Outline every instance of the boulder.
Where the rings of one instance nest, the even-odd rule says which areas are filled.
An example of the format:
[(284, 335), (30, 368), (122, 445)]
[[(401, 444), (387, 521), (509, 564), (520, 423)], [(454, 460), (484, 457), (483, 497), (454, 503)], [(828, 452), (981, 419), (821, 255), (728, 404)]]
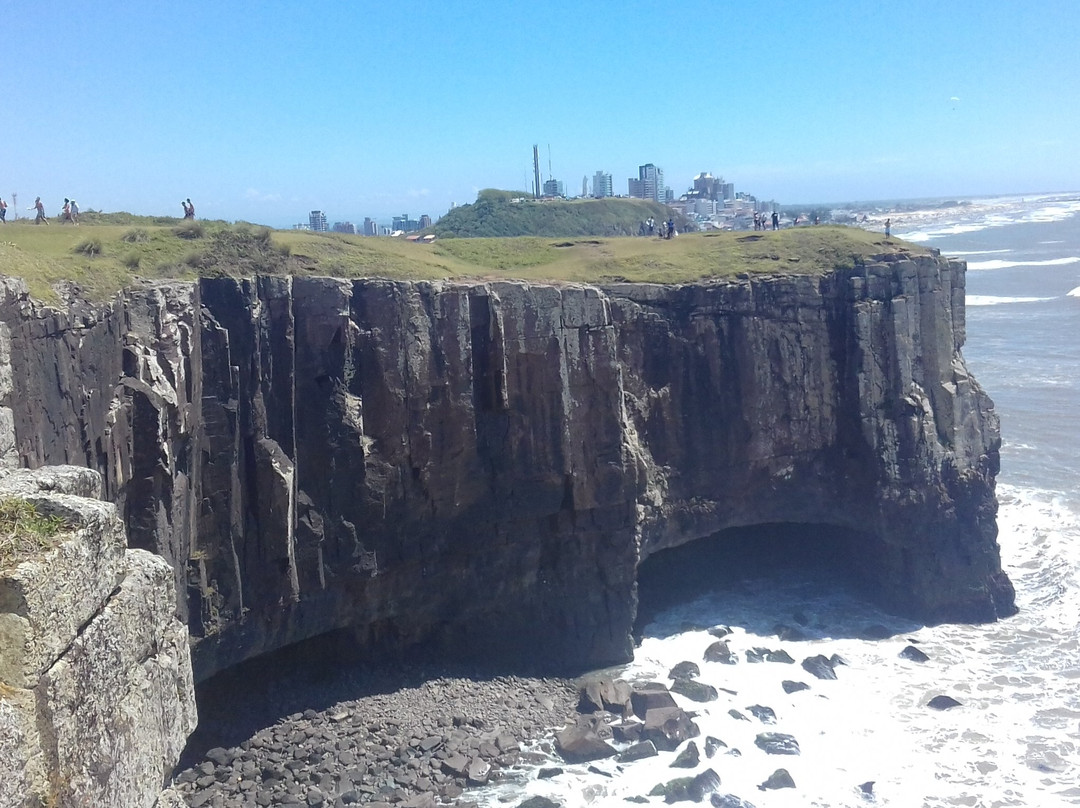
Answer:
[(700, 761), (700, 754), (697, 746), (694, 741), (689, 741), (682, 751), (677, 755), (675, 760), (670, 765), (675, 768), (696, 768)]
[(667, 687), (659, 683), (650, 682), (634, 687), (631, 694), (631, 701), (633, 712), (638, 718), (644, 719), (650, 710), (672, 708), (677, 706)]
[(833, 660), (822, 655), (816, 655), (804, 659), (801, 664), (804, 670), (819, 679), (826, 680), (835, 680), (837, 677), (834, 669), (836, 664)]
[(778, 755), (800, 755), (800, 749), (797, 740), (789, 734), (768, 732), (758, 734), (755, 739), (755, 744), (767, 754)]
[(624, 750), (617, 756), (617, 760), (621, 763), (631, 762), (642, 759), (656, 756), (658, 753), (656, 747), (652, 741), (647, 740), (633, 744)]
[(733, 794), (719, 794), (713, 793), (710, 798), (710, 803), (713, 808), (756, 808), (753, 804), (744, 800)]
[(699, 728), (686, 712), (677, 707), (652, 709), (646, 714), (643, 729), (643, 738), (652, 741), (658, 750), (667, 751), (673, 751), (685, 741), (698, 736), (700, 732)]
[(721, 740), (713, 736), (707, 736), (705, 740), (705, 753), (707, 758), (712, 758), (717, 750), (722, 747), (727, 747), (727, 744)]
[(926, 663), (930, 658), (926, 653), (913, 645), (908, 644), (898, 655), (900, 658), (919, 663)]
[(947, 695), (939, 695), (932, 698), (927, 704), (928, 707), (937, 710), (947, 710), (958, 706), (962, 706), (961, 702)]
[(768, 724), (772, 724), (776, 723), (776, 715), (772, 708), (760, 705), (752, 705), (747, 708), (750, 713), (763, 723)]
[(675, 665), (668, 674), (668, 679), (679, 680), (691, 680), (700, 675), (700, 668), (694, 663), (690, 661), (682, 661)]
[(722, 640), (718, 640), (707, 647), (704, 653), (704, 660), (708, 662), (717, 662), (723, 664), (736, 664), (738, 660), (737, 655), (732, 652), (727, 642)]
[(786, 769), (778, 769), (757, 787), (763, 791), (772, 789), (793, 788), (797, 787), (793, 779)]
[(716, 700), (718, 697), (718, 690), (710, 685), (693, 680), (685, 679), (676, 679), (671, 686), (671, 691), (679, 694), (695, 702), (702, 703)]
[(785, 692), (789, 694), (809, 689), (809, 685), (800, 681), (784, 680), (782, 683), (782, 687)]
[(570, 726), (557, 733), (555, 739), (555, 746), (557, 751), (564, 760), (569, 763), (582, 763), (615, 756), (617, 751), (597, 734), (595, 730), (587, 727), (577, 726)]

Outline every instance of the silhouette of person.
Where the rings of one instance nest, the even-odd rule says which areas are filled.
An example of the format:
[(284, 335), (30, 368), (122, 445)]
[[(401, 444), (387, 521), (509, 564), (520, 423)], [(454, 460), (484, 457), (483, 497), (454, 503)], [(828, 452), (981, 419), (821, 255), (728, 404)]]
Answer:
[(885, 224), (885, 236), (888, 240), (891, 236), (891, 218), (887, 218)]
[(5, 201), (0, 197), (0, 223), (6, 223), (6, 215), (7, 205)]

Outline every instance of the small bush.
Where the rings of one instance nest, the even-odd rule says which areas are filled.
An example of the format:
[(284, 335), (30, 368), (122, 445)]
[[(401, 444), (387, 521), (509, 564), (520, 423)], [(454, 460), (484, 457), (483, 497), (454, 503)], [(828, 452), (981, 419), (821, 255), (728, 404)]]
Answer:
[(130, 270), (138, 270), (141, 260), (140, 255), (133, 253), (125, 256), (121, 259), (124, 266)]
[(56, 545), (61, 534), (70, 527), (61, 518), (41, 515), (32, 503), (16, 498), (0, 499), (0, 568), (13, 566), (37, 553), (50, 549)]
[(103, 250), (102, 241), (96, 237), (92, 237), (86, 239), (74, 248), (75, 253), (83, 254), (91, 258), (102, 255)]
[(199, 239), (204, 237), (205, 231), (201, 222), (197, 221), (190, 221), (178, 225), (173, 231), (176, 236), (186, 239)]
[(129, 243), (146, 243), (149, 239), (149, 235), (147, 231), (141, 228), (133, 228), (122, 235), (122, 241)]

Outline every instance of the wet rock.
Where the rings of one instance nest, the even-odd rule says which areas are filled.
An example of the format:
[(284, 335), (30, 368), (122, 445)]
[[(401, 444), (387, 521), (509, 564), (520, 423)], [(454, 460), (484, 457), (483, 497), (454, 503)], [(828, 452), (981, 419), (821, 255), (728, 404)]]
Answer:
[(518, 808), (562, 808), (562, 804), (542, 796), (533, 796), (518, 804)]
[(620, 762), (632, 762), (638, 760), (656, 756), (658, 753), (655, 744), (651, 741), (647, 740), (633, 744), (618, 755), (617, 760)]
[(638, 718), (644, 719), (650, 710), (672, 708), (677, 706), (667, 687), (659, 683), (651, 682), (635, 686), (631, 694), (631, 701), (633, 712)]
[(772, 708), (760, 705), (751, 705), (746, 709), (763, 723), (768, 724), (772, 724), (776, 723), (776, 715)]
[(718, 640), (707, 647), (704, 653), (704, 660), (708, 662), (717, 662), (723, 664), (736, 664), (738, 660), (737, 655), (732, 652), (727, 642), (722, 640)]
[(937, 695), (928, 702), (927, 706), (936, 710), (947, 710), (958, 706), (962, 706), (961, 702), (947, 695)]
[(727, 744), (721, 740), (713, 736), (707, 736), (705, 740), (705, 753), (707, 758), (712, 758), (716, 751), (720, 748), (727, 747)]
[(800, 755), (799, 744), (793, 736), (787, 734), (770, 732), (758, 734), (755, 739), (755, 744), (767, 754), (778, 755)]
[(630, 711), (631, 688), (629, 684), (622, 680), (601, 677), (587, 679), (581, 685), (579, 692), (579, 699), (578, 710), (583, 713), (590, 713), (598, 711), (607, 711), (620, 715), (627, 715)]
[(708, 633), (718, 639), (722, 639), (732, 634), (733, 630), (729, 627), (724, 625), (720, 625), (708, 629)]
[(821, 654), (805, 658), (801, 664), (803, 669), (817, 678), (823, 680), (836, 680), (837, 678), (834, 668), (836, 663)]
[(649, 796), (662, 796), (667, 804), (683, 801), (700, 802), (720, 785), (720, 777), (711, 769), (707, 769), (696, 776), (678, 778), (657, 785), (649, 792)]
[(883, 640), (893, 636), (893, 632), (886, 627), (880, 624), (872, 624), (862, 628), (858, 633), (859, 639), (872, 640)]
[(795, 783), (793, 779), (786, 769), (778, 769), (757, 787), (763, 791), (772, 789), (795, 788)]
[(643, 728), (643, 724), (635, 721), (629, 722), (624, 721), (611, 727), (613, 740), (619, 743), (636, 743), (641, 739), (641, 735)]
[(873, 797), (873, 790), (875, 781), (866, 781), (858, 786), (859, 791), (864, 795), (869, 797)]
[(492, 769), (491, 764), (481, 758), (473, 758), (470, 762), (465, 773), (467, 781), (469, 785), (483, 785), (488, 782)]
[(579, 726), (570, 726), (556, 734), (555, 743), (556, 749), (562, 758), (569, 763), (582, 763), (614, 756), (618, 752), (604, 740), (591, 728)]
[(695, 702), (702, 703), (716, 700), (718, 697), (718, 692), (716, 688), (710, 685), (693, 680), (681, 679), (674, 681), (671, 687), (671, 691), (679, 694)]
[(794, 664), (795, 661), (784, 649), (770, 650), (765, 656), (764, 661), (773, 663)]
[(799, 681), (785, 680), (782, 683), (782, 687), (785, 693), (791, 694), (797, 692), (810, 689), (808, 684)]
[(674, 761), (670, 765), (675, 768), (694, 768), (700, 763), (700, 754), (697, 746), (694, 741), (690, 741), (683, 750), (679, 753)]
[(919, 663), (926, 663), (930, 658), (926, 653), (913, 645), (907, 645), (899, 654), (898, 656), (907, 660)]
[(733, 708), (728, 710), (728, 715), (735, 719), (740, 720), (749, 721), (749, 719), (739, 711)]
[(802, 641), (807, 639), (807, 635), (801, 629), (783, 624), (778, 624), (773, 628), (773, 632), (781, 641)]
[(650, 710), (646, 715), (643, 730), (643, 739), (652, 740), (658, 750), (667, 751), (673, 751), (685, 741), (700, 735), (700, 730), (687, 713), (677, 707)]
[(538, 770), (538, 779), (550, 779), (558, 776), (564, 774), (564, 769), (560, 767), (543, 767)]
[(713, 793), (710, 798), (710, 804), (715, 808), (756, 808), (753, 804), (744, 800), (733, 794), (724, 794), (722, 795)]
[(690, 661), (682, 661), (675, 665), (668, 674), (668, 678), (674, 680), (691, 680), (700, 675), (700, 669), (697, 664)]

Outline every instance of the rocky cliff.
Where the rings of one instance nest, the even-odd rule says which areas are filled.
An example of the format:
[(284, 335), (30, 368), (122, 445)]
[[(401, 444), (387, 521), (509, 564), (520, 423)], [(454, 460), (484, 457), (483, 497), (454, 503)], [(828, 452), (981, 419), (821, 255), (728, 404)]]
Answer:
[(34, 503), (39, 513), (61, 518), (71, 529), (57, 539), (57, 545), (0, 571), (0, 806), (151, 806), (170, 775), (197, 720), (187, 631), (175, 616), (176, 595), (170, 569), (162, 559), (146, 551), (125, 549), (124, 529), (114, 505), (100, 501), (99, 475), (84, 468), (62, 467), (28, 471), (4, 469), (0, 474), (0, 498), (20, 497)]
[(751, 277), (690, 286), (355, 281), (293, 277), (224, 278), (131, 288), (103, 308), (74, 304), (62, 313), (35, 307), (11, 280), (0, 303), (0, 368), (13, 380), (0, 412), (0, 452), (17, 465), (79, 464), (97, 470), (127, 524), (130, 545), (162, 555), (175, 573), (179, 613), (191, 631), (197, 679), (251, 656), (335, 629), (349, 628), (358, 649), (425, 649), (566, 668), (599, 666), (629, 658), (639, 564), (650, 555), (737, 526), (794, 522), (835, 527), (859, 572), (889, 607), (926, 620), (990, 620), (1013, 611), (1012, 587), (999, 568), (994, 495), (999, 439), (992, 404), (964, 367), (964, 264), (944, 259), (885, 257), (880, 262), (818, 276)]

